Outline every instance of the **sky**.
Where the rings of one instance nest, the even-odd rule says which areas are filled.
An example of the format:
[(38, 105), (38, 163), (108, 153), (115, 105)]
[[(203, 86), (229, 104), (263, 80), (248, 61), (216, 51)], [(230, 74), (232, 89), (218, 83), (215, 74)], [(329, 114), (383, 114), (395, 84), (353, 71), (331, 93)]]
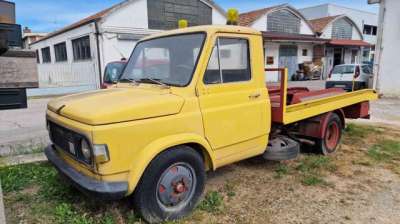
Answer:
[[(123, 0), (10, 0), (16, 4), (17, 23), (30, 28), (34, 32), (50, 32), (61, 28), (77, 21), (85, 17), (95, 13), (122, 1)], [(288, 3), (296, 8), (308, 7), (326, 3), (330, 3), (372, 12), (378, 12), (378, 5), (368, 5), (366, 0), (282, 0), (213, 0), (224, 9), (233, 8), (238, 9), (240, 13), (281, 4)]]

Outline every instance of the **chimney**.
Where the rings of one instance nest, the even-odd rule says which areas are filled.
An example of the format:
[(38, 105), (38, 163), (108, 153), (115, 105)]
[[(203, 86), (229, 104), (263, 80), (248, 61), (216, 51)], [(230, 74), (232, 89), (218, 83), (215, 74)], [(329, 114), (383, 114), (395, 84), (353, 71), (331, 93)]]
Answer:
[(27, 28), (29, 27), (24, 27), (23, 32), (24, 33), (31, 33), (32, 32), (31, 29)]

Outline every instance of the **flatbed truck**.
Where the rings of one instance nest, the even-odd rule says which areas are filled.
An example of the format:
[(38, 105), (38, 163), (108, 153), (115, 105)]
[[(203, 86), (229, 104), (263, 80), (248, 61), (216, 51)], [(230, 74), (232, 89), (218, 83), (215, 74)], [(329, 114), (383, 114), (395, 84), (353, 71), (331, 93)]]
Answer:
[[(44, 150), (48, 160), (81, 191), (98, 199), (118, 199), (131, 195), (136, 209), (146, 221), (153, 223), (181, 218), (194, 209), (203, 192), (206, 179), (206, 171), (212, 171), (229, 164), (255, 156), (262, 156), (267, 159), (281, 161), (295, 158), (299, 153), (300, 145), (307, 144), (317, 152), (326, 155), (332, 154), (337, 150), (345, 124), (345, 119), (369, 118), (369, 101), (377, 99), (377, 93), (371, 89), (348, 92), (338, 89), (311, 91), (307, 88), (287, 87), (287, 69), (265, 69), (262, 33), (249, 28), (237, 26), (198, 26), (163, 32), (143, 39), (136, 46), (116, 87), (109, 89), (77, 94), (56, 99), (49, 102), (46, 114), (47, 125), (52, 143)], [(266, 84), (264, 73), (279, 72), (281, 81), (274, 85)], [(158, 60), (157, 66), (145, 62)]]

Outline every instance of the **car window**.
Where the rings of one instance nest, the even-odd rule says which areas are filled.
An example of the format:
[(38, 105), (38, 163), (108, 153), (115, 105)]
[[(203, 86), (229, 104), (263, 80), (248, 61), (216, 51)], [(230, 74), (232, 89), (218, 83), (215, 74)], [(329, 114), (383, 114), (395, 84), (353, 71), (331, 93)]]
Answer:
[(367, 65), (363, 65), (362, 68), (363, 73), (370, 74), (372, 74), (372, 71), (371, 66)]
[(251, 79), (251, 73), (249, 59), (249, 45), (247, 39), (233, 38), (218, 38), (212, 52), (209, 62), (208, 66), (203, 79), (205, 84), (227, 83), (234, 82), (247, 81)]
[(353, 74), (355, 69), (355, 66), (353, 65), (338, 65), (340, 66), (335, 66), (333, 72), (331, 73), (336, 74)]

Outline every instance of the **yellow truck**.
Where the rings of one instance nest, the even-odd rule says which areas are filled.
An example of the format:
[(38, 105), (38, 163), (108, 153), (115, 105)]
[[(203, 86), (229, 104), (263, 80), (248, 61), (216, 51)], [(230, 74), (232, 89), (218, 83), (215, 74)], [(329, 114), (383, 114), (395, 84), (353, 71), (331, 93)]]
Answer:
[[(206, 173), (228, 164), (259, 155), (271, 160), (285, 160), (295, 158), (299, 153), (300, 145), (306, 145), (325, 155), (334, 153), (340, 141), (346, 118), (369, 118), (369, 101), (378, 98), (374, 90), (361, 90), (347, 93), (340, 89), (311, 91), (306, 88), (287, 87), (287, 69), (264, 69), (263, 39), (260, 32), (249, 28), (228, 26), (200, 26), (168, 31), (143, 39), (136, 45), (116, 88), (83, 93), (62, 97), (49, 102), (46, 114), (47, 126), (52, 143), (44, 150), (48, 160), (81, 191), (99, 199), (117, 199), (131, 195), (136, 209), (150, 223), (181, 218), (194, 209), (204, 189)], [(280, 73), (280, 82), (266, 86), (265, 73)]]

